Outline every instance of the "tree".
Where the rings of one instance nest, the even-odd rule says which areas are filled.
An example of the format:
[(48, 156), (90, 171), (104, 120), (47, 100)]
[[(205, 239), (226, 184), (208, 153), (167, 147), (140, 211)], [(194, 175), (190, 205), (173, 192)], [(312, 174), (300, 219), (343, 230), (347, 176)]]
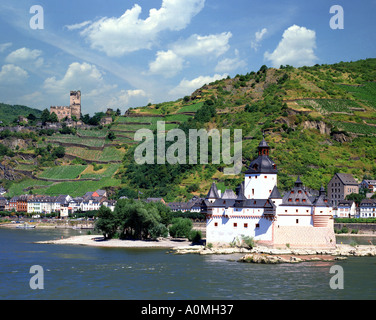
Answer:
[(60, 146), (56, 148), (53, 152), (53, 156), (57, 157), (58, 158), (63, 158), (65, 155), (65, 148), (62, 146)]
[(162, 226), (160, 226), (161, 222), (161, 217), (157, 208), (154, 203), (148, 203), (140, 201), (122, 199), (117, 202), (115, 209), (116, 218), (119, 222), (120, 236), (122, 238), (145, 239), (150, 238), (155, 238), (165, 233)]
[(58, 118), (55, 112), (52, 112), (49, 117), (49, 121), (54, 123), (59, 122)]
[(116, 139), (116, 137), (114, 133), (115, 132), (110, 131), (107, 136), (107, 137), (110, 141), (114, 141), (112, 140)]
[(41, 115), (41, 119), (43, 124), (46, 124), (44, 123), (49, 122), (50, 117), (50, 113), (48, 109), (44, 109)]
[(169, 232), (172, 237), (183, 237), (188, 238), (192, 228), (192, 222), (191, 220), (187, 218), (183, 218), (179, 217), (180, 218), (175, 218), (172, 220), (172, 224), (169, 229)]
[(105, 239), (111, 239), (115, 234), (117, 230), (117, 220), (115, 214), (109, 208), (102, 206), (101, 207), (98, 212), (98, 219), (95, 225), (95, 228), (100, 231), (103, 235)]
[(351, 200), (355, 201), (355, 202), (358, 206), (364, 198), (365, 199), (366, 197), (364, 193), (352, 193), (346, 196), (346, 200)]

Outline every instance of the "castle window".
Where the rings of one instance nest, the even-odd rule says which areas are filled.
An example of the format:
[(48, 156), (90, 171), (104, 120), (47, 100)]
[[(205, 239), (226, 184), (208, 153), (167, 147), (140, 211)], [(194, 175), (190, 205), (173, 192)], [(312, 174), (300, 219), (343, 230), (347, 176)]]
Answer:
[(299, 199), (298, 198), (294, 201), (299, 202)]
[(287, 213), (287, 210), (285, 210), (285, 213)]
[(300, 223), (299, 222), (299, 219), (296, 219), (296, 224)]
[(218, 225), (217, 221), (216, 223), (215, 221), (214, 226), (217, 227)]
[(244, 228), (248, 228), (248, 223), (244, 223)]
[(255, 227), (257, 229), (260, 227), (259, 224), (256, 224)]
[(298, 192), (300, 195), (302, 193), (300, 189)]
[(296, 209), (296, 213), (298, 213), (298, 209)]
[(265, 180), (267, 177), (268, 176), (264, 176)]
[(237, 226), (237, 223), (233, 223), (234, 228), (238, 227)]
[(306, 199), (302, 199), (302, 202), (306, 202)]
[(292, 198), (290, 198), (289, 197), (288, 202), (292, 202)]

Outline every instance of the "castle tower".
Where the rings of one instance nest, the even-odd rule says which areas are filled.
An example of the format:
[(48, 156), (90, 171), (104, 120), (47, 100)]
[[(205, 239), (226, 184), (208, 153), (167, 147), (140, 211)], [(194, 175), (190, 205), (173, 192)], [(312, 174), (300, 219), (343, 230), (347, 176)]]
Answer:
[(70, 91), (70, 100), (71, 116), (75, 116), (78, 121), (80, 119), (81, 111), (81, 91)]
[(272, 193), (273, 189), (277, 184), (277, 173), (278, 171), (275, 164), (269, 157), (269, 152), (270, 148), (264, 138), (263, 138), (258, 147), (258, 157), (252, 161), (248, 169), (245, 173), (244, 190), (244, 194), (247, 199), (268, 199)]

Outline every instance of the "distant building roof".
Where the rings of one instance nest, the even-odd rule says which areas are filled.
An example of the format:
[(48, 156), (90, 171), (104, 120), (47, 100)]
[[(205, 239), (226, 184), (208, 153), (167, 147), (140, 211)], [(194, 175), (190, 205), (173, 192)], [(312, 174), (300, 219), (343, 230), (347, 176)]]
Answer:
[(293, 189), (285, 194), (282, 200), (282, 206), (292, 206), (296, 205), (301, 206), (311, 206), (312, 204), (312, 199), (310, 193), (304, 189), (303, 184), (299, 176), (296, 181)]
[(351, 174), (340, 173), (336, 173), (337, 176), (341, 181), (344, 185), (354, 185), (358, 186), (358, 183)]
[(218, 199), (219, 197), (219, 195), (217, 187), (215, 183), (213, 182), (206, 197), (206, 199)]

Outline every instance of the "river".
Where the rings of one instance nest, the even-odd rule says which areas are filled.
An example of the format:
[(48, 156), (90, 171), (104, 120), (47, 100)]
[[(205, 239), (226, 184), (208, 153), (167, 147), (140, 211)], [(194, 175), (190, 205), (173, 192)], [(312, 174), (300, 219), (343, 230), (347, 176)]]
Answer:
[[(82, 246), (66, 245), (36, 244), (36, 241), (55, 239), (79, 234), (78, 230), (46, 229), (25, 230), (0, 228), (0, 300), (84, 300), (100, 299), (105, 300), (258, 300), (264, 299), (275, 300), (313, 300), (376, 299), (376, 257), (351, 257), (343, 261), (269, 265), (239, 263), (240, 254), (226, 255), (177, 255), (170, 253), (165, 249), (146, 249), (102, 248)], [(344, 289), (330, 289), (330, 281), (334, 274), (329, 271), (333, 265), (340, 265), (343, 269)], [(32, 265), (41, 266), (43, 271), (43, 289), (31, 290), (30, 279), (35, 275), (29, 271)]]

